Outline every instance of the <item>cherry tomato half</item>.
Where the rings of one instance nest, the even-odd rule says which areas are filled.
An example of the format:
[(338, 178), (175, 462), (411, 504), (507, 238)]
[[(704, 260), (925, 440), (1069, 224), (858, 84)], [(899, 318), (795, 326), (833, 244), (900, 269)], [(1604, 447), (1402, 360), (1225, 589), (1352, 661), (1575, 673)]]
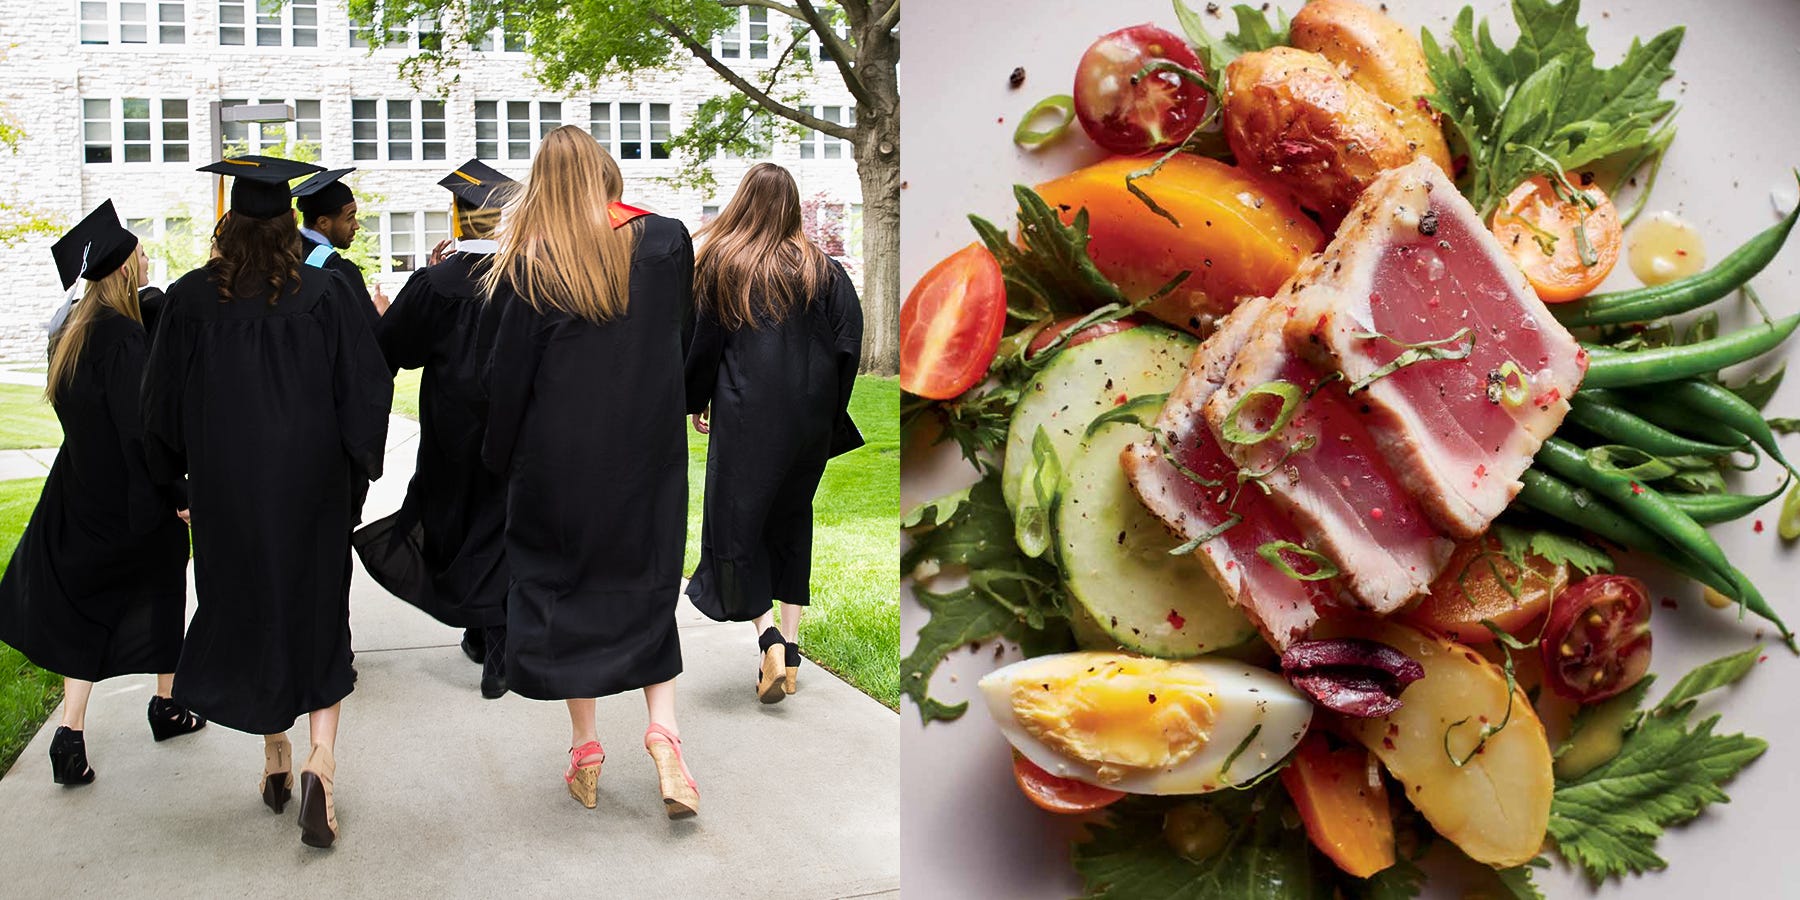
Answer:
[[(1092, 325), (1069, 337), (1060, 349), (1067, 350), (1106, 336), (1136, 327), (1141, 323), (1131, 318), (1124, 318)], [(1079, 317), (1069, 317), (1053, 323), (1038, 333), (1027, 346), (1026, 355), (1030, 357), (1038, 354), (1079, 321)]]
[[(1619, 259), (1622, 240), (1620, 220), (1611, 199), (1596, 185), (1581, 187), (1578, 173), (1568, 173), (1568, 180), (1596, 203), (1591, 210), (1584, 203), (1563, 201), (1545, 176), (1535, 176), (1517, 187), (1502, 203), (1494, 216), (1492, 230), (1506, 251), (1523, 272), (1540, 298), (1547, 303), (1568, 302), (1585, 296), (1605, 280)], [(1575, 229), (1580, 225), (1587, 244), (1585, 251)]]
[(1495, 636), (1482, 622), (1489, 619), (1515, 638), (1530, 639), (1527, 627), (1549, 608), (1554, 597), (1568, 585), (1568, 568), (1534, 554), (1526, 554), (1524, 571), (1502, 556), (1498, 539), (1490, 534), (1459, 545), (1423, 600), (1401, 614), (1407, 621), (1443, 632), (1466, 644), (1484, 644), (1495, 640)]
[(1076, 114), (1085, 132), (1098, 145), (1117, 154), (1135, 155), (1166, 149), (1184, 142), (1200, 124), (1207, 110), (1208, 94), (1202, 86), (1175, 73), (1161, 70), (1137, 79), (1138, 73), (1148, 64), (1163, 59), (1205, 76), (1199, 61), (1184, 39), (1164, 29), (1147, 24), (1114, 31), (1100, 38), (1083, 54), (1077, 69), (1073, 93)]
[(1125, 797), (1124, 793), (1052, 775), (1015, 751), (1013, 767), (1015, 778), (1022, 792), (1035, 804), (1046, 811), (1063, 814), (1080, 814), (1103, 808)]
[(901, 311), (901, 344), (900, 381), (903, 389), (917, 396), (941, 400), (955, 397), (982, 380), (999, 346), (1006, 319), (1005, 285), (1001, 270), (991, 253), (979, 244), (971, 244), (935, 265), (912, 289)]
[(1638, 682), (1647, 671), (1651, 656), (1652, 638), (1648, 622), (1651, 610), (1644, 584), (1635, 578), (1616, 575), (1595, 575), (1578, 580), (1560, 593), (1553, 602), (1541, 645), (1546, 681), (1558, 695), (1587, 704), (1615, 696)]

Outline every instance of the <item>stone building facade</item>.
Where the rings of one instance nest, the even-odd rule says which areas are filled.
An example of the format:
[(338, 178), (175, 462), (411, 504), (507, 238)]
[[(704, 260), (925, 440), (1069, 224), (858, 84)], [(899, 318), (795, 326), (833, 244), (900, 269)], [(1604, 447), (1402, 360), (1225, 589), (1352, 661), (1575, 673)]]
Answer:
[[(661, 143), (684, 128), (700, 102), (730, 89), (697, 59), (558, 96), (538, 83), (521, 37), (498, 29), (478, 48), (462, 51), (453, 77), (416, 86), (400, 75), (407, 49), (369, 50), (341, 0), (290, 0), (268, 15), (252, 0), (0, 0), (0, 116), (25, 134), (12, 153), (0, 147), (0, 199), (71, 224), (108, 197), (152, 252), (152, 283), (162, 285), (191, 264), (213, 220), (215, 181), (194, 169), (208, 161), (215, 142), (210, 102), (286, 102), (296, 118), (282, 125), (225, 125), (220, 139), (252, 149), (291, 140), (317, 143), (321, 164), (359, 169), (348, 181), (359, 195), (365, 229), (374, 233), (377, 265), (366, 277), (392, 295), (448, 229), (448, 193), (435, 183), (457, 164), (476, 155), (513, 177), (524, 178), (541, 134), (561, 124), (585, 127), (621, 160), (628, 201), (682, 219), (692, 231), (721, 206), (753, 159), (718, 158), (709, 163), (719, 183), (713, 195), (662, 183), (682, 162)], [(852, 257), (860, 253), (860, 193), (849, 144), (816, 133), (779, 135), (764, 157), (794, 171), (817, 238)], [(45, 322), (62, 298), (45, 237), (0, 248), (0, 270), (9, 288), (0, 304), (0, 361), (42, 360)], [(767, 70), (793, 32), (777, 13), (740, 8), (739, 27), (714, 39), (714, 52), (739, 71)], [(810, 107), (826, 119), (848, 121), (855, 101), (836, 78), (824, 77), (805, 85)], [(401, 35), (410, 48), (434, 41), (433, 27), (418, 24)]]

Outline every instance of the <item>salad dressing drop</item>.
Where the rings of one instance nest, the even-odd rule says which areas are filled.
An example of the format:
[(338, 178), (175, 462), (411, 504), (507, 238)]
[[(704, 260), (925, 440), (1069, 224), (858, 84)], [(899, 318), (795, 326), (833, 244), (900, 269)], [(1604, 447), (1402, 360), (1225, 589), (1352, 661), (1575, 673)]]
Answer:
[(1694, 227), (1668, 210), (1653, 215), (1634, 231), (1629, 248), (1629, 261), (1633, 272), (1640, 281), (1647, 285), (1657, 285), (1699, 273), (1705, 267), (1705, 252), (1702, 239)]

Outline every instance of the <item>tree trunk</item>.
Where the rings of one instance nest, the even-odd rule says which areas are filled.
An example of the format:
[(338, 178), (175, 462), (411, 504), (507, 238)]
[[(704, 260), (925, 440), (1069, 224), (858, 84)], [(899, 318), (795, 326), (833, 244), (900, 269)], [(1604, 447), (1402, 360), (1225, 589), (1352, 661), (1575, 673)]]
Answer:
[(893, 35), (870, 27), (858, 32), (856, 72), (881, 108), (859, 103), (854, 146), (863, 204), (863, 270), (862, 305), (865, 317), (861, 367), (865, 373), (896, 375), (899, 367), (898, 324), (900, 300), (899, 257), (899, 122), (900, 110), (897, 85), (898, 42)]

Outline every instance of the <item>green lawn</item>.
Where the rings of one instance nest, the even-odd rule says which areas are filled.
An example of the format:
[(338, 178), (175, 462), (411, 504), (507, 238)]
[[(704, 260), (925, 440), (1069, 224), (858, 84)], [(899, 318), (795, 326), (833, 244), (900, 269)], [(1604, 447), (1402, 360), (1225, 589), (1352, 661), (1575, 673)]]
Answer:
[(53, 410), (43, 398), (42, 388), (24, 385), (0, 384), (0, 449), (28, 449), (60, 446), (62, 438), (60, 426)]
[[(34, 666), (15, 650), (0, 643), (0, 775), (4, 774), (61, 699), (61, 679)], [(6, 565), (42, 490), (43, 479), (21, 479), (0, 482), (0, 571)]]
[(399, 371), (395, 378), (395, 392), (391, 412), (417, 421), (419, 414), (418, 398), (423, 369), (412, 369)]
[[(899, 623), (898, 592), (899, 442), (897, 378), (859, 377), (850, 410), (868, 443), (865, 447), (830, 462), (814, 501), (814, 554), (812, 574), (812, 605), (802, 618), (800, 643), (806, 656), (895, 710), (898, 702)], [(689, 429), (689, 529), (686, 570), (691, 572), (699, 557), (707, 439)], [(754, 646), (745, 628), (746, 659)]]

